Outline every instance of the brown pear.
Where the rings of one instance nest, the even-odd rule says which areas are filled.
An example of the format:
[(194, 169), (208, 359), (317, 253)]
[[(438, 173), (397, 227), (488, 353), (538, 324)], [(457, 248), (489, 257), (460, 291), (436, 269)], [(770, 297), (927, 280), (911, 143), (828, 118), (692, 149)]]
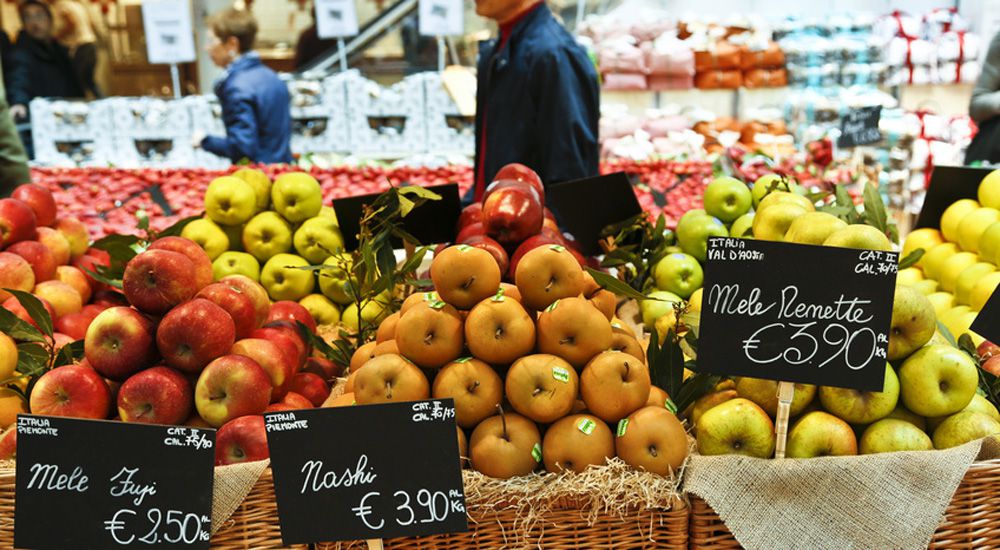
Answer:
[(528, 355), (518, 360), (510, 367), (505, 380), (505, 394), (512, 407), (519, 413), (539, 423), (550, 423), (570, 413), (576, 400), (579, 386), (579, 377), (571, 365), (557, 356), (544, 354)]
[(441, 301), (441, 299), (437, 292), (431, 291), (426, 292), (421, 292), (412, 294), (405, 299), (402, 303), (399, 311), (400, 317), (408, 311), (408, 310), (417, 305), (426, 302), (434, 302)]
[(523, 304), (527, 309), (542, 310), (557, 300), (579, 296), (583, 289), (583, 271), (578, 262), (568, 250), (559, 245), (544, 245), (531, 250), (523, 256), (517, 266), (515, 277), (515, 282), (521, 294)]
[(641, 361), (645, 364), (646, 360), (646, 355), (640, 343), (633, 337), (621, 332), (613, 330), (612, 339), (612, 343), (609, 349), (623, 352), (633, 356)]
[(352, 373), (358, 370), (365, 363), (369, 360), (374, 357), (373, 351), (378, 344), (375, 342), (369, 342), (357, 348), (351, 359), (349, 367)]
[(390, 339), (380, 343), (373, 349), (372, 354), (374, 356), (389, 354), (400, 354), (398, 346), (395, 340)]
[(591, 415), (583, 414), (576, 414), (561, 419), (552, 424), (546, 431), (542, 445), (544, 465), (549, 472), (558, 473), (565, 471), (582, 472), (589, 466), (604, 465), (607, 459), (615, 456), (615, 442), (612, 432), (606, 423)]
[(464, 347), (463, 324), (458, 312), (450, 305), (438, 301), (418, 304), (402, 315), (397, 325), (395, 342), (402, 355), (421, 367), (428, 368), (436, 368), (460, 357)]
[(395, 312), (384, 319), (379, 326), (376, 335), (376, 342), (381, 343), (395, 338), (395, 334), (396, 326), (401, 315), (399, 312)]
[(610, 321), (614, 318), (617, 305), (617, 300), (616, 296), (613, 292), (602, 289), (592, 295), (587, 296), (589, 302), (592, 304)]
[(649, 397), (651, 385), (649, 371), (644, 364), (629, 354), (616, 351), (607, 351), (599, 354), (592, 359), (583, 370), (580, 381), (582, 397), (589, 412), (607, 422), (616, 422), (645, 405)]
[(477, 304), (469, 313), (464, 325), (465, 341), (472, 355), (490, 364), (507, 365), (521, 357), (529, 354), (534, 350), (536, 337), (535, 322), (519, 302), (504, 295), (498, 294)]
[(670, 398), (666, 391), (654, 385), (651, 385), (648, 400), (647, 398), (646, 406), (654, 406), (667, 407), (667, 402)]
[(563, 358), (577, 368), (581, 368), (597, 354), (610, 348), (612, 341), (612, 331), (609, 321), (591, 304), (586, 300), (578, 297), (572, 297), (559, 300), (552, 304), (544, 311), (539, 314), (537, 325), (537, 347), (539, 352), (556, 355)]
[(502, 282), (500, 285), (500, 289), (502, 289), (505, 296), (512, 298), (520, 302), (522, 301), (522, 297), (516, 285), (510, 283)]
[(503, 397), (503, 383), (498, 374), (487, 364), (475, 358), (463, 358), (449, 363), (442, 368), (434, 379), (431, 396), (436, 399), (451, 398), (455, 401), (456, 421), (460, 427), (472, 428), (484, 419), (494, 414)]
[(366, 404), (411, 401), (428, 399), (430, 395), (429, 383), (423, 372), (416, 366), (399, 355), (388, 354), (375, 357), (368, 362), (357, 373), (353, 387), (357, 404)]
[(430, 275), (436, 290), (443, 300), (459, 309), (469, 309), (484, 299), (496, 293), (501, 281), (500, 268), (492, 254), (483, 249), (461, 244), (448, 247), (434, 257), (430, 269)]
[(616, 448), (617, 455), (629, 465), (665, 476), (678, 472), (688, 453), (688, 439), (683, 426), (676, 416), (665, 408), (651, 406), (639, 409), (620, 422), (617, 429)]
[(474, 430), (469, 440), (469, 456), (474, 469), (490, 477), (505, 479), (528, 474), (535, 470), (542, 458), (540, 433), (534, 422), (520, 415), (512, 413), (504, 413), (484, 419)]

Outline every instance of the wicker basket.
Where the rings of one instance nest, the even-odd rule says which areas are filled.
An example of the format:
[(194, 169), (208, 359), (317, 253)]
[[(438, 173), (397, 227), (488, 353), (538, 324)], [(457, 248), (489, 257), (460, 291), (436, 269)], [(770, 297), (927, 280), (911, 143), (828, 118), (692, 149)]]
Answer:
[[(1000, 460), (989, 460), (972, 464), (957, 489), (945, 512), (945, 517), (935, 533), (929, 547), (934, 550), (959, 549), (1000, 548), (1000, 531), (996, 528), (1000, 520)], [(726, 550), (742, 548), (718, 515), (706, 502), (691, 494), (690, 535), (690, 548), (698, 550)]]
[[(688, 509), (681, 501), (670, 509), (640, 509), (630, 510), (622, 516), (600, 516), (591, 524), (583, 511), (570, 505), (560, 507), (551, 511), (531, 527), (526, 540), (531, 541), (532, 547), (556, 550), (573, 550), (581, 548), (613, 548), (617, 550), (686, 549), (688, 541), (687, 531)], [(482, 510), (475, 506), (469, 506), (470, 529), (467, 533), (434, 536), (390, 539), (384, 541), (385, 550), (492, 550), (517, 547), (510, 541), (515, 537), (511, 531), (518, 518), (513, 510)], [(348, 543), (318, 544), (316, 550), (363, 550), (368, 547), (362, 540)]]
[(15, 469), (13, 466), (13, 461), (0, 466), (0, 548), (14, 548), (15, 482)]

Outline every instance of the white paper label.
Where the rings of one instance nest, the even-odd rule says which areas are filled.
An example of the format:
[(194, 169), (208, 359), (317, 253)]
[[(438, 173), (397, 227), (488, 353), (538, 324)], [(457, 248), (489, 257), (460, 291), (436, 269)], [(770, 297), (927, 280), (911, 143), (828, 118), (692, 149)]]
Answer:
[(142, 16), (147, 48), (147, 56), (150, 63), (157, 64), (167, 64), (193, 62), (196, 58), (191, 16), (188, 3), (184, 0), (157, 0), (142, 2)]
[(461, 0), (419, 0), (419, 31), (421, 35), (430, 36), (449, 36), (460, 35), (464, 33), (464, 10)]
[(339, 38), (358, 35), (359, 29), (358, 20), (355, 7), (354, 0), (316, 0), (315, 5), (318, 36), (323, 39), (332, 38)]

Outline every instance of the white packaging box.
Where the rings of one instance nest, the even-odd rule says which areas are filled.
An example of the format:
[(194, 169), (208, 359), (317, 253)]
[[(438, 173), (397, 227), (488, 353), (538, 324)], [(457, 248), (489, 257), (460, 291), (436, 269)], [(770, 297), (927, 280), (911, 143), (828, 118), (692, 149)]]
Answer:
[(379, 158), (396, 158), (428, 150), (424, 87), (422, 78), (411, 76), (387, 89), (358, 75), (353, 75), (346, 83), (347, 88), (349, 127), (352, 152), (358, 155)]
[(113, 128), (110, 104), (106, 101), (84, 102), (37, 98), (30, 103), (32, 131), (35, 153), (35, 164), (64, 167), (85, 166), (105, 166), (110, 162), (113, 154)]

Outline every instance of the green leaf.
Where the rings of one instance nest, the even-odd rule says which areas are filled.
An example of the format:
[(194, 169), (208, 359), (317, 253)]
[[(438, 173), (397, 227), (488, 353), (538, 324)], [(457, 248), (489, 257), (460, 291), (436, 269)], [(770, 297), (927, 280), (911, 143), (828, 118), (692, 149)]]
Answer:
[(405, 275), (416, 271), (422, 263), (425, 256), (430, 249), (430, 247), (420, 247), (398, 267), (398, 272), (403, 275)]
[(78, 340), (65, 345), (59, 350), (55, 361), (52, 367), (57, 367), (65, 365), (72, 364), (76, 362), (84, 357), (84, 340)]
[(33, 377), (43, 374), (47, 370), (49, 363), (49, 356), (48, 352), (44, 346), (38, 343), (22, 343), (17, 345), (18, 350), (17, 371), (26, 376)]
[(645, 300), (649, 298), (622, 281), (608, 274), (588, 267), (587, 270), (590, 274), (601, 287), (614, 293), (614, 294), (631, 298), (638, 300)]
[(938, 319), (937, 324), (938, 330), (950, 345), (954, 347), (958, 347), (958, 345), (955, 338), (949, 329)]
[(11, 338), (17, 341), (40, 342), (45, 342), (45, 336), (40, 331), (30, 324), (17, 317), (13, 312), (4, 308), (0, 308), (0, 331), (6, 334)]
[(870, 181), (866, 183), (864, 191), (864, 200), (865, 220), (871, 225), (875, 227), (884, 233), (888, 233), (888, 219), (884, 203), (877, 189)]
[(148, 216), (144, 210), (140, 210), (136, 212), (136, 216), (138, 220), (137, 227), (140, 230), (145, 232), (149, 229), (150, 225), (150, 221)]
[(692, 377), (685, 381), (677, 394), (669, 394), (679, 411), (684, 411), (700, 397), (711, 391), (721, 380), (721, 376), (704, 373), (696, 373)]
[(51, 317), (39, 299), (33, 295), (24, 291), (12, 289), (5, 289), (15, 297), (41, 331), (41, 332), (50, 337), (53, 335), (53, 322)]
[(425, 200), (440, 200), (441, 196), (434, 192), (424, 187), (417, 185), (410, 185), (397, 188), (398, 192), (402, 195), (414, 195)]
[(83, 267), (83, 271), (95, 280), (121, 290), (123, 287), (121, 276), (116, 277), (110, 272), (112, 271), (104, 266), (97, 266), (97, 270), (95, 271)]
[(916, 265), (923, 256), (925, 254), (925, 250), (922, 248), (918, 248), (899, 261), (898, 269), (900, 270), (908, 268)]
[(415, 203), (407, 197), (400, 195), (399, 200), (399, 204), (400, 212), (403, 217), (407, 216), (414, 207)]
[(179, 236), (187, 225), (194, 221), (202, 218), (204, 216), (198, 215), (200, 216), (193, 216), (182, 219), (162, 231), (158, 233), (158, 237)]
[(140, 237), (132, 235), (126, 235), (112, 234), (98, 240), (93, 243), (92, 247), (108, 252), (112, 262), (117, 262), (126, 263), (137, 255), (136, 251), (134, 247), (141, 243)]
[(966, 333), (961, 335), (958, 339), (957, 344), (958, 344), (958, 348), (964, 351), (978, 363), (978, 353), (975, 345), (970, 335)]

